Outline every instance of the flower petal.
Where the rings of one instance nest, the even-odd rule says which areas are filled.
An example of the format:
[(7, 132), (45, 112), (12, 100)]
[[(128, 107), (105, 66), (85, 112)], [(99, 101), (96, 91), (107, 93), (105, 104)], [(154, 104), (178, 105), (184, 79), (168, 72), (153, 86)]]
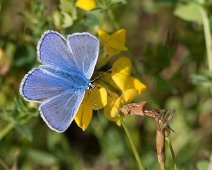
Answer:
[(100, 29), (98, 32), (99, 35), (101, 40), (104, 44), (104, 50), (109, 56), (110, 57), (114, 56), (115, 55), (116, 55), (122, 51), (124, 51), (128, 50), (126, 46), (125, 47), (126, 37), (126, 30), (122, 29), (120, 29), (111, 35), (107, 34), (107, 33)]
[(90, 11), (95, 8), (96, 8), (96, 2), (93, 0), (79, 0), (76, 2), (76, 6), (88, 12), (89, 11)]
[(105, 43), (108, 41), (109, 41), (110, 37), (110, 35), (102, 30), (100, 28), (98, 31), (99, 36), (101, 41)]
[(125, 90), (128, 83), (129, 83), (128, 79), (131, 72), (132, 66), (130, 60), (126, 57), (120, 57), (115, 63), (114, 61), (112, 75), (112, 79), (118, 88), (122, 91), (124, 91)]
[(89, 103), (89, 98), (88, 93), (85, 93), (85, 96), (81, 105), (80, 106), (78, 111), (74, 119), (76, 123), (79, 127), (83, 129), (83, 131), (87, 128), (91, 120), (93, 112), (91, 106), (87, 103)]
[[(90, 104), (89, 104), (93, 110), (97, 110), (101, 109), (107, 105), (107, 92), (105, 88), (104, 87), (100, 87), (100, 88), (94, 88), (90, 89), (89, 94), (89, 99), (88, 99), (90, 102)], [(99, 85), (97, 85), (97, 87), (101, 86)]]
[(113, 63), (113, 68), (112, 75), (118, 74), (120, 73), (126, 76), (129, 76), (131, 74), (132, 66), (130, 59), (127, 57), (121, 57)]
[(107, 45), (108, 45), (112, 48), (116, 49), (120, 51), (124, 51), (128, 50), (127, 47), (124, 46), (124, 44), (122, 44), (118, 41), (114, 39), (110, 39), (107, 43)]
[(118, 114), (119, 114), (119, 108), (126, 104), (130, 102), (136, 97), (137, 97), (138, 93), (135, 89), (131, 89), (124, 91), (122, 95), (120, 97), (115, 93), (111, 91), (108, 90), (108, 103), (104, 109), (105, 116), (110, 120), (116, 122), (117, 125), (121, 125), (120, 118)]
[(117, 100), (115, 100), (114, 104), (111, 108), (110, 113), (110, 117), (111, 115), (110, 119), (114, 121), (118, 124), (120, 123), (119, 109), (124, 105), (128, 103), (132, 102), (132, 100), (136, 98), (138, 96), (138, 92), (134, 89), (131, 89), (127, 90), (123, 93), (122, 94)]
[(119, 100), (120, 100), (121, 104), (121, 106), (122, 106), (133, 101), (139, 94), (137, 90), (135, 89), (129, 89), (125, 91), (124, 91), (121, 96)]
[(147, 89), (146, 85), (144, 85), (144, 84), (140, 82), (141, 81), (137, 79), (132, 77), (129, 77), (128, 82), (130, 83), (127, 83), (127, 89), (136, 89), (138, 92), (138, 94), (142, 94), (141, 93), (146, 91)]
[(105, 115), (108, 119), (113, 120), (114, 117), (115, 119), (120, 103), (116, 102), (119, 97), (117, 94), (107, 89), (108, 95), (108, 103), (104, 109), (104, 111)]
[(124, 29), (119, 29), (119, 30), (115, 32), (115, 33), (111, 35), (111, 39), (113, 39), (117, 41), (118, 42), (120, 43), (118, 44), (124, 45), (126, 41), (126, 30)]
[(113, 48), (110, 44), (106, 43), (104, 47), (104, 51), (108, 54), (110, 58), (120, 53), (121, 50), (119, 49)]

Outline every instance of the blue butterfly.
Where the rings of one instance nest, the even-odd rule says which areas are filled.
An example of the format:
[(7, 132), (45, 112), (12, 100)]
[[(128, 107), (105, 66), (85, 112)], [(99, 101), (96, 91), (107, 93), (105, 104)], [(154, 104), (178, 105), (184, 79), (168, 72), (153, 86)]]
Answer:
[(25, 100), (32, 101), (40, 103), (39, 110), (42, 118), (51, 129), (57, 132), (64, 132), (71, 124), (75, 116), (84, 97), (85, 91), (87, 89), (95, 86), (91, 83), (90, 79), (92, 75), (97, 61), (99, 50), (99, 42), (97, 38), (90, 34), (85, 32), (83, 33), (77, 33), (70, 35), (69, 34), (66, 40), (62, 35), (54, 31), (46, 31), (42, 36), (38, 43), (37, 50), (38, 61), (42, 64), (28, 72), (23, 79), (20, 86), (20, 93)]

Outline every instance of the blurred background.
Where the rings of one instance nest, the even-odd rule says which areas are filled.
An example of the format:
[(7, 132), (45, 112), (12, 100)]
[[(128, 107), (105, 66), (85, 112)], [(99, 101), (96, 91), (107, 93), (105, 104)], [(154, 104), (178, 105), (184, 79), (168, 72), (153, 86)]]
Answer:
[[(212, 80), (212, 72), (209, 71), (205, 40), (211, 38), (204, 35), (204, 25), (200, 7), (204, 7), (209, 23), (212, 23), (211, 13), (212, 1), (199, 1), (206, 4), (201, 5), (195, 0), (114, 0), (104, 0), (98, 1), (96, 9), (87, 12), (75, 6), (76, 1), (68, 0), (21, 0), (0, 0), (0, 169), (43, 170), (55, 170), (64, 169), (125, 170), (138, 169), (127, 138), (123, 128), (106, 119), (104, 114), (95, 114), (87, 130), (83, 131), (73, 123), (65, 133), (59, 134), (50, 130), (40, 118), (36, 104), (26, 102), (20, 97), (18, 89), (23, 76), (32, 68), (39, 64), (36, 59), (36, 45), (43, 32), (50, 29), (56, 30), (64, 35), (76, 32), (88, 31), (95, 34), (99, 28), (111, 33), (120, 28), (126, 29), (127, 33), (126, 43), (130, 53), (121, 54), (131, 58), (133, 65), (133, 74), (148, 87), (148, 91), (137, 98), (136, 102), (147, 101), (152, 108), (165, 109), (176, 109), (176, 113), (170, 125), (176, 133), (171, 133), (170, 137), (176, 156), (176, 162), (178, 169), (187, 170), (205, 170), (209, 169), (212, 150), (212, 100), (211, 96)], [(155, 138), (156, 126), (154, 120), (147, 118), (141, 118), (129, 117), (126, 121), (143, 163), (147, 169), (154, 170), (159, 169), (155, 145)], [(168, 169), (173, 169), (173, 161), (169, 150), (167, 147), (167, 163)], [(110, 4), (103, 9), (101, 4)]]

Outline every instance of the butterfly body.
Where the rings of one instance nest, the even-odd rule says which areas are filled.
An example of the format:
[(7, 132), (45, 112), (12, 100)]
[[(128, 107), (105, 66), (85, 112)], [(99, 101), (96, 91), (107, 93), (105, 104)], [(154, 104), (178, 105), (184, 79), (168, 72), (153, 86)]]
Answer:
[(54, 31), (47, 31), (42, 36), (38, 44), (37, 49), (38, 60), (42, 64), (28, 72), (23, 79), (20, 86), (20, 93), (25, 100), (32, 101), (40, 103), (39, 110), (42, 118), (51, 129), (57, 132), (64, 132), (69, 127), (75, 116), (84, 97), (85, 90), (91, 87), (95, 87), (90, 83), (90, 79), (93, 73), (97, 61), (99, 49), (99, 42), (97, 38), (88, 33), (77, 33), (70, 35), (66, 39), (58, 33)]
[(74, 70), (74, 69), (69, 71), (63, 70), (49, 66), (41, 65), (40, 67), (42, 71), (53, 76), (56, 76), (54, 77), (62, 80), (60, 81), (65, 81), (69, 84), (69, 88), (67, 89), (86, 89), (88, 87), (89, 81), (89, 80), (85, 78), (81, 72)]

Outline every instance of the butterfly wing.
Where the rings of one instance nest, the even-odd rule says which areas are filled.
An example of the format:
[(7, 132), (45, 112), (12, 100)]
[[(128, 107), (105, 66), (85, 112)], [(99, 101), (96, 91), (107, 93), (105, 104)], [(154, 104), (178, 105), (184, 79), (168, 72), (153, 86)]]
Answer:
[(82, 74), (83, 75), (88, 79), (90, 79), (92, 75), (97, 61), (99, 50), (99, 42), (97, 38), (88, 33), (76, 33), (68, 36), (68, 41), (65, 39), (58, 33), (54, 31), (46, 31), (42, 36), (38, 44), (37, 49), (38, 60), (44, 64), (50, 65), (57, 68), (68, 71), (75, 70)]
[(85, 91), (83, 90), (67, 90), (59, 95), (41, 104), (39, 108), (41, 115), (41, 116), (48, 126), (53, 130), (60, 133), (65, 131), (69, 126), (73, 120), (83, 99)]
[(69, 71), (78, 69), (78, 71), (80, 71), (77, 67), (77, 66), (73, 57), (73, 56), (70, 51), (69, 48), (67, 40), (63, 38), (63, 36), (58, 33), (50, 30), (45, 32), (44, 33), (38, 43), (37, 48), (37, 52), (38, 60), (45, 65), (49, 65), (63, 70)]
[(74, 60), (78, 67), (83, 73), (87, 79), (90, 79), (92, 75), (97, 61), (99, 50), (99, 42), (97, 38), (88, 33), (76, 33), (68, 36), (68, 41), (70, 48), (71, 51), (73, 55)]
[(92, 75), (97, 60), (99, 49), (99, 43), (97, 39), (88, 33), (80, 33), (74, 34), (69, 36), (67, 42), (59, 33), (52, 31), (48, 31), (43, 34), (37, 46), (38, 60), (42, 63), (44, 67), (49, 67), (48, 71), (49, 70), (55, 69), (54, 73), (45, 72), (41, 66), (35, 69), (28, 73), (22, 81), (20, 88), (20, 92), (25, 99), (32, 101), (42, 102), (39, 108), (42, 117), (49, 127), (54, 130), (58, 132), (62, 132), (66, 130), (73, 120), (81, 103), (83, 99), (86, 87), (80, 90), (78, 88), (70, 89), (70, 85), (74, 85), (75, 88), (78, 82), (70, 82), (69, 80), (65, 80), (64, 77), (61, 80), (62, 73), (60, 76), (56, 75), (57, 71), (65, 71), (66, 73), (74, 71), (76, 75), (79, 74), (86, 78), (85, 85)]
[(48, 74), (41, 69), (40, 68), (36, 68), (32, 70), (27, 74), (26, 74), (21, 83), (19, 91), (20, 91), (20, 93), (25, 100), (30, 101), (41, 102), (58, 95), (67, 89), (70, 83), (57, 77), (51, 74)]
[(24, 98), (25, 99), (31, 101), (42, 102), (47, 100), (60, 94), (69, 89), (75, 90), (80, 88), (84, 90), (87, 86), (88, 82), (89, 81), (84, 78), (84, 80), (82, 76), (80, 80), (78, 73), (73, 71), (68, 73), (69, 72), (64, 72), (60, 70), (55, 69), (55, 68), (44, 65), (40, 65), (39, 67), (34, 69), (27, 74), (22, 81), (21, 85), (20, 86), (20, 93)]
[(42, 65), (39, 67), (34, 69), (27, 74), (22, 81), (20, 88), (20, 92), (23, 97), (27, 100), (40, 102), (42, 103), (39, 108), (41, 115), (43, 119), (50, 128), (58, 132), (62, 132), (66, 130), (73, 120), (83, 99), (85, 91), (84, 89), (79, 89), (71, 88), (73, 83), (70, 79), (68, 81), (62, 77), (57, 76), (62, 74), (61, 72), (53, 74), (51, 73), (54, 71), (50, 71), (54, 68), (50, 68)]

